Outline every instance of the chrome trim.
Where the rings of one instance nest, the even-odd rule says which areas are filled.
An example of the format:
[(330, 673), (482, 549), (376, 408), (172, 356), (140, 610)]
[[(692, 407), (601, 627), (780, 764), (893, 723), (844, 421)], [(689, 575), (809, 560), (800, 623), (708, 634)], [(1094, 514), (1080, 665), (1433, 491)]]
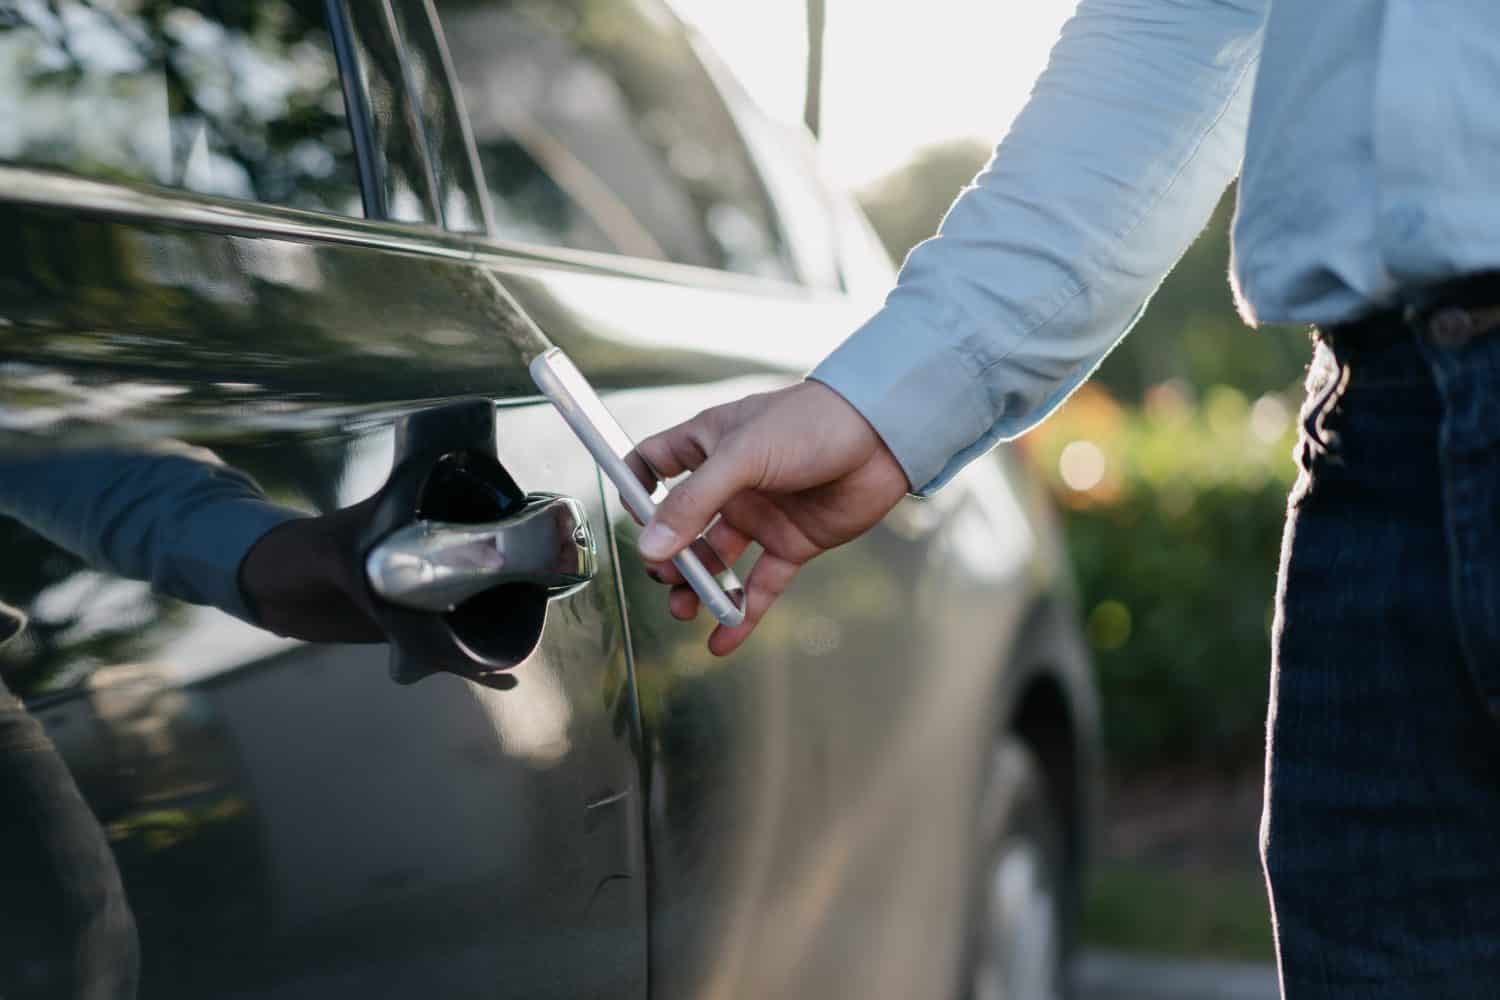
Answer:
[(723, 271), (698, 265), (613, 254), (601, 251), (549, 246), (465, 233), (469, 245), (475, 250), (475, 261), (483, 266), (505, 268), (518, 264), (533, 264), (692, 288), (800, 302), (836, 301), (844, 297), (841, 291), (738, 272)]
[(366, 560), (366, 576), (373, 591), (386, 602), (415, 611), (445, 612), (484, 591), (507, 583), (527, 583), (555, 591), (566, 591), (592, 580), (597, 571), (597, 547), (581, 503), (568, 497), (537, 495), (516, 515), (499, 521), (479, 524), (454, 524), (419, 520), (392, 533), (373, 549)]
[(372, 135), (369, 104), (345, 7), (339, 0), (325, 0), (325, 14), (337, 64), (339, 68), (346, 115), (353, 145), (361, 192), (361, 202), (367, 218), (385, 218), (387, 214)]
[(433, 161), (434, 155), (433, 143), (427, 127), (426, 116), (417, 96), (418, 88), (408, 56), (408, 46), (391, 0), (380, 0), (379, 15), (398, 57), (400, 77), (403, 93), (402, 109), (408, 120), (408, 128), (413, 136), (420, 138), (415, 151), (421, 168), (421, 177), (427, 188), (428, 209), (439, 224), (446, 230), (445, 207), (442, 203), (441, 191)]
[(778, 280), (667, 261), (656, 261), (592, 251), (561, 248), (449, 232), (436, 226), (363, 219), (212, 196), (142, 184), (103, 181), (59, 171), (0, 163), (0, 203), (20, 203), (258, 236), (365, 247), (468, 261), (502, 270), (531, 265), (782, 300), (792, 303), (836, 303), (847, 299), (842, 293)]
[(109, 182), (42, 169), (0, 165), (0, 201), (80, 210), (107, 215), (296, 240), (341, 244), (421, 254), (457, 260), (472, 260), (474, 253), (468, 241), (435, 227), (375, 221), (201, 195), (188, 192)]
[(484, 224), (486, 234), (493, 235), (497, 230), (491, 194), (484, 176), (474, 136), (440, 20), (432, 0), (421, 0), (425, 10), (428, 31), (433, 38), (443, 72), (444, 90), (455, 111), (469, 171), (472, 177)]

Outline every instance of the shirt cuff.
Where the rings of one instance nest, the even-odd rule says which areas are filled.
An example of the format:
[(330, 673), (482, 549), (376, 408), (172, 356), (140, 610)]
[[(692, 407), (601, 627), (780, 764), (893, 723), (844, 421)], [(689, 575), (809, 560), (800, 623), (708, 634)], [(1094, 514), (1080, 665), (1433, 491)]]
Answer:
[(974, 364), (948, 334), (931, 323), (930, 310), (921, 303), (903, 302), (894, 298), (807, 376), (837, 392), (867, 419), (887, 445), (906, 474), (916, 496), (929, 496), (954, 476), (961, 464), (950, 461), (986, 435), (995, 422), (989, 398)]
[(177, 547), (183, 568), (180, 596), (191, 601), (216, 607), (241, 620), (258, 626), (259, 622), (240, 585), (239, 568), (252, 547), (272, 529), (286, 522), (307, 517), (306, 513), (278, 506), (262, 500), (246, 498), (217, 502), (207, 514), (190, 519)]

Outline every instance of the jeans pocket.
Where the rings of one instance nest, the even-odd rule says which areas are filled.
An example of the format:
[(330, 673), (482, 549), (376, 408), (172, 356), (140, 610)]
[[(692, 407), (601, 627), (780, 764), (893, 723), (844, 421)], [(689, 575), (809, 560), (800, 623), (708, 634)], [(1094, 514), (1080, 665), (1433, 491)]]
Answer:
[(1306, 397), (1299, 413), (1298, 437), (1293, 454), (1298, 467), (1298, 474), (1288, 499), (1288, 507), (1299, 507), (1312, 495), (1322, 467), (1343, 464), (1342, 440), (1337, 418), (1341, 401), (1348, 384), (1349, 370), (1347, 365), (1337, 360), (1326, 344), (1318, 343), (1306, 382)]

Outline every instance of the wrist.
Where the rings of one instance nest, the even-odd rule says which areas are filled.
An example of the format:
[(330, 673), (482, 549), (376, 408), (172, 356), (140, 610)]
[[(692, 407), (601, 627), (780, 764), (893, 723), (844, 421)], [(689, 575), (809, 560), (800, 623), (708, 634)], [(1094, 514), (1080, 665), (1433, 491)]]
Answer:
[(904, 467), (874, 423), (836, 387), (824, 382), (812, 374), (796, 387), (814, 397), (816, 409), (827, 415), (818, 422), (826, 424), (837, 424), (847, 429), (852, 438), (845, 446), (849, 453), (869, 458), (880, 457), (896, 466), (907, 483), (906, 491), (911, 493), (912, 485)]
[(982, 438), (994, 423), (995, 413), (984, 382), (943, 324), (935, 320), (929, 307), (893, 296), (887, 305), (826, 358), (807, 377), (833, 389), (869, 422), (901, 467), (914, 493), (929, 494), (946, 480), (952, 458)]

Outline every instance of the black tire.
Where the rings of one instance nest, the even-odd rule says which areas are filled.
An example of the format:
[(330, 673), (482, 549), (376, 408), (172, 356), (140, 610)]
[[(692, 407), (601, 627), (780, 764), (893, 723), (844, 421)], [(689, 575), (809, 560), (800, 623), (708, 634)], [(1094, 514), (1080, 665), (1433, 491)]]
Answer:
[(1070, 993), (1068, 982), (1068, 883), (1064, 828), (1037, 757), (1028, 746), (1011, 736), (996, 742), (981, 785), (974, 889), (963, 996), (969, 1000), (1066, 1000)]

